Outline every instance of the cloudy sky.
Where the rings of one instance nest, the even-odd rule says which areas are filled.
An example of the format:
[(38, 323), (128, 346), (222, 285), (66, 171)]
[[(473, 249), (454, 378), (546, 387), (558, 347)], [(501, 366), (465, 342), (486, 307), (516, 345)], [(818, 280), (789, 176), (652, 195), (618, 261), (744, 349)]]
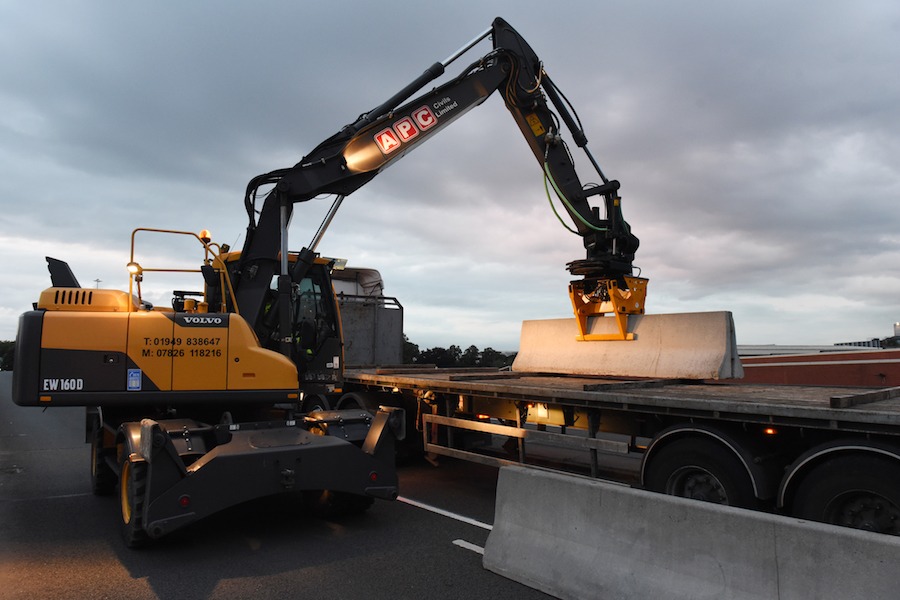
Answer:
[[(292, 165), (322, 141), (486, 29), (500, 15), (528, 40), (581, 117), (594, 155), (608, 177), (620, 180), (625, 217), (642, 243), (635, 263), (649, 280), (648, 313), (731, 310), (741, 344), (821, 344), (890, 336), (900, 309), (900, 3), (884, 0), (833, 1), (661, 2), (579, 0), (419, 3), (398, 0), (329, 2), (169, 0), (146, 2), (68, 2), (0, 0), (0, 328), (0, 339), (13, 339), (18, 318), (50, 283), (43, 256), (67, 259), (83, 285), (126, 289), (131, 230), (138, 227), (212, 231), (214, 240), (240, 247), (247, 219), (241, 202), (247, 181), (257, 174)], [(382, 272), (386, 287), (405, 307), (406, 333), (419, 346), (475, 345), (513, 351), (522, 319), (568, 317), (567, 262), (584, 257), (581, 240), (557, 223), (547, 203), (541, 171), (497, 95), (347, 198), (318, 250)], [(291, 228), (291, 248), (307, 245), (328, 207), (328, 199), (298, 205)], [(451, 76), (491, 48), (487, 41), (447, 70)], [(148, 241), (144, 251), (174, 260), (182, 250)], [(584, 168), (583, 182), (598, 179)]]

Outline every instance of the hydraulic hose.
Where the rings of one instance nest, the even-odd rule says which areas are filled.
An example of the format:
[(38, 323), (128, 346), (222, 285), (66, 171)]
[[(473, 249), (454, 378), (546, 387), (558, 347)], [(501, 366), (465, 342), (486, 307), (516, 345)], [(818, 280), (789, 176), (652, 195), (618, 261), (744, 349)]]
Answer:
[[(596, 226), (586, 220), (579, 212), (574, 209), (565, 196), (558, 187), (550, 172), (548, 163), (544, 161), (545, 185), (546, 190), (546, 182), (549, 181), (557, 195), (567, 207), (570, 213), (574, 215), (580, 222), (590, 229), (601, 232), (606, 232), (607, 228)], [(553, 204), (548, 190), (548, 198), (558, 219), (562, 222), (565, 227), (571, 231), (575, 232), (565, 224), (559, 216)]]

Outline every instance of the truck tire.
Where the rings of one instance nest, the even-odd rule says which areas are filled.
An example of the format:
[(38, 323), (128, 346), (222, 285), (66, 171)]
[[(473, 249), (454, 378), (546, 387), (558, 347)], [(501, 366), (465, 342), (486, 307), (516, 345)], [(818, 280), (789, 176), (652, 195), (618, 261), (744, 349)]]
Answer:
[(363, 392), (347, 392), (337, 402), (336, 408), (341, 410), (348, 409), (360, 409), (372, 411), (372, 404), (377, 412), (377, 404), (374, 404), (371, 393)]
[(660, 454), (650, 463), (645, 480), (645, 489), (666, 494), (744, 508), (756, 508), (758, 504), (750, 477), (738, 458), (723, 446), (707, 439), (693, 437), (676, 440), (659, 450)]
[(837, 456), (815, 467), (801, 482), (794, 498), (792, 514), (799, 518), (894, 535), (900, 535), (900, 463), (885, 457), (872, 454)]
[(317, 411), (326, 411), (331, 410), (330, 404), (328, 399), (325, 395), (315, 394), (304, 398), (301, 408), (301, 413), (309, 413)]
[(92, 492), (96, 495), (111, 495), (116, 491), (117, 477), (111, 466), (107, 463), (106, 458), (114, 453), (114, 448), (105, 448), (104, 443), (104, 430), (98, 417), (93, 420), (91, 435), (91, 480)]
[(143, 509), (145, 497), (147, 477), (147, 463), (142, 461), (132, 462), (126, 457), (123, 462), (119, 482), (119, 491), (121, 510), (121, 532), (126, 546), (130, 548), (137, 548), (146, 545), (149, 539), (143, 525)]

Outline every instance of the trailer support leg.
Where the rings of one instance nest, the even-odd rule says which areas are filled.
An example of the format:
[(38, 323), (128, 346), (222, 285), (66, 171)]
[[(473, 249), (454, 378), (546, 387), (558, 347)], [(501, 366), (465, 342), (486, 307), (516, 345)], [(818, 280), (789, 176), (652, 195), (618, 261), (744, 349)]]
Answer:
[[(516, 424), (517, 428), (521, 429), (524, 427), (524, 423), (527, 417), (527, 405), (523, 406), (517, 403), (516, 420)], [(518, 448), (518, 459), (521, 464), (525, 464), (525, 441), (523, 437), (517, 438)]]
[[(597, 437), (600, 421), (600, 413), (595, 410), (590, 410), (588, 413), (588, 429), (589, 437), (593, 439)], [(598, 453), (597, 449), (592, 447), (590, 450), (590, 458), (591, 478), (599, 478), (599, 472)]]

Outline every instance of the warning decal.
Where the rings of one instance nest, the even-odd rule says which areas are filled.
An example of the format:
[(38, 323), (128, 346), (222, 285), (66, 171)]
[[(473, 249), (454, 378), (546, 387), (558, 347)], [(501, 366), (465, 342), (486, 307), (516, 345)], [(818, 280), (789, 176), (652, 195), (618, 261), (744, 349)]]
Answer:
[(526, 117), (527, 122), (531, 128), (535, 136), (538, 137), (546, 133), (546, 132), (538, 116), (534, 112)]

